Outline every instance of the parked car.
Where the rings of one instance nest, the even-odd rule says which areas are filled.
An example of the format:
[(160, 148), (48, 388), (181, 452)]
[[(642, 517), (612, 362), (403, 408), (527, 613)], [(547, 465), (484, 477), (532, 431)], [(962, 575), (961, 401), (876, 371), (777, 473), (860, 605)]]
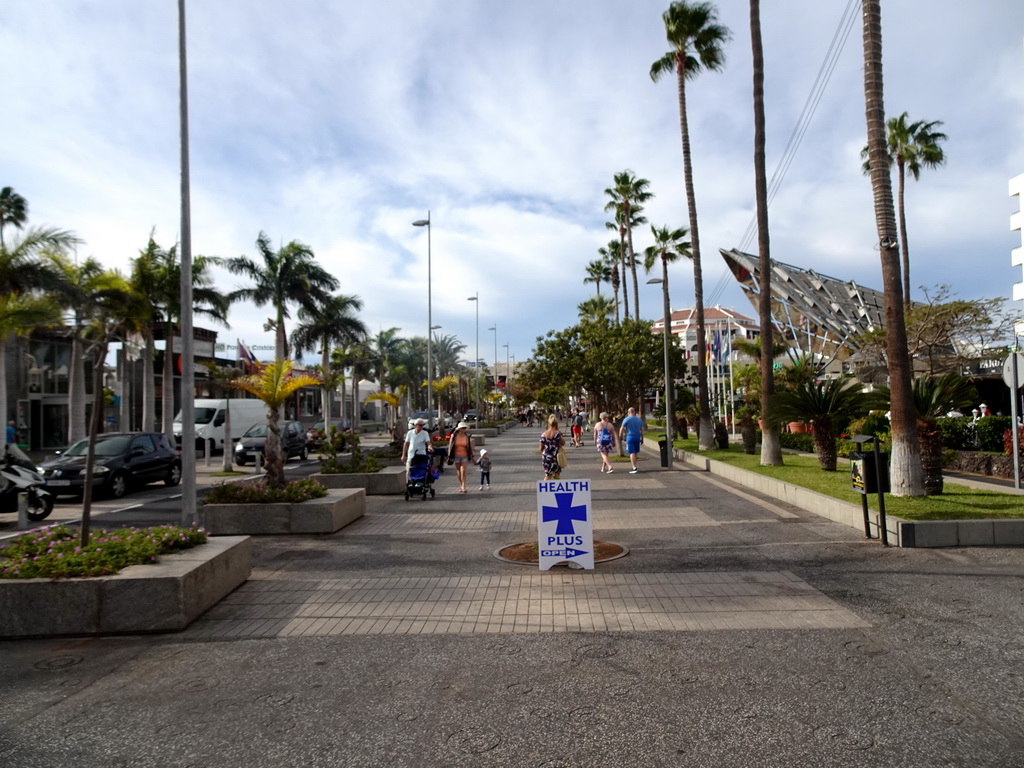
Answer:
[(333, 427), (339, 431), (349, 429), (350, 423), (350, 419), (332, 419), (328, 422), (322, 420), (315, 423), (306, 433), (306, 440), (307, 448), (310, 452), (319, 450), (321, 442), (325, 436), (328, 428)]
[[(182, 473), (180, 456), (164, 434), (145, 432), (141, 433), (111, 433), (99, 435), (96, 439), (93, 470), (93, 486), (112, 498), (119, 499), (133, 486), (162, 481), (168, 486), (175, 486), (180, 482)], [(84, 489), (88, 439), (83, 439), (73, 444), (57, 458), (43, 463), (41, 467), (46, 487), (55, 495), (81, 495)]]
[[(242, 436), (236, 444), (234, 452), (234, 461), (239, 465), (244, 466), (257, 460), (257, 455), (263, 455), (269, 427), (267, 423), (263, 422), (252, 425)], [(286, 461), (293, 456), (297, 456), (302, 460), (306, 460), (308, 456), (308, 450), (306, 442), (306, 433), (302, 424), (297, 421), (279, 421), (282, 452)]]
[(429, 412), (425, 411), (415, 411), (410, 414), (407, 429), (413, 429), (417, 420), (422, 419), (429, 424)]

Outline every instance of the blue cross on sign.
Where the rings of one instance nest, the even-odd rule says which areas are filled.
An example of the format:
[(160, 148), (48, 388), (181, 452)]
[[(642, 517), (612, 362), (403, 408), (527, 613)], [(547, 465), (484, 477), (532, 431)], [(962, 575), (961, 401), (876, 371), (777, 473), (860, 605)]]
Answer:
[(542, 507), (543, 522), (557, 521), (555, 535), (574, 535), (573, 520), (584, 522), (587, 518), (587, 509), (585, 505), (572, 506), (573, 493), (555, 493), (556, 507), (546, 506)]
[(537, 482), (537, 526), (540, 570), (545, 571), (556, 565), (571, 562), (582, 566), (586, 569), (594, 569), (590, 487), (592, 481), (584, 479), (561, 479)]

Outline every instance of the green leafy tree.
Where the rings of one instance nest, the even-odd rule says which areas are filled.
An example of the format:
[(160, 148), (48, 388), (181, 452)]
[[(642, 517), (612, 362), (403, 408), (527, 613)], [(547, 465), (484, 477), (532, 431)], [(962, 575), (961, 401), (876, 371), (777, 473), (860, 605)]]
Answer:
[(608, 265), (609, 273), (609, 282), (612, 287), (615, 305), (615, 313), (616, 323), (620, 323), (620, 313), (619, 292), (621, 284), (620, 262), (621, 262), (622, 247), (620, 242), (613, 240), (608, 243), (607, 247), (599, 248), (598, 252), (604, 261)]
[(613, 300), (605, 296), (594, 296), (578, 304), (577, 308), (580, 321), (589, 320), (601, 323), (607, 324), (615, 307)]
[[(909, 254), (905, 208), (905, 179), (907, 171), (918, 181), (923, 167), (936, 168), (945, 163), (945, 156), (940, 144), (948, 137), (934, 128), (943, 125), (941, 121), (917, 121), (908, 124), (908, 112), (903, 112), (900, 116), (891, 118), (886, 122), (887, 140), (887, 170), (895, 165), (897, 169), (897, 209), (902, 257), (902, 273), (904, 300), (907, 306), (911, 306)], [(869, 147), (865, 146), (861, 153), (864, 174), (870, 175)]]
[(699, 230), (694, 188), (686, 103), (686, 81), (696, 79), (703, 71), (720, 71), (724, 65), (724, 45), (731, 35), (726, 27), (718, 23), (716, 10), (711, 3), (676, 0), (663, 15), (667, 39), (672, 48), (651, 66), (650, 75), (655, 82), (674, 73), (676, 77), (684, 173), (693, 256), (699, 398), (701, 427), (699, 433), (700, 449), (705, 450), (713, 448), (713, 439), (706, 356), (706, 335)]

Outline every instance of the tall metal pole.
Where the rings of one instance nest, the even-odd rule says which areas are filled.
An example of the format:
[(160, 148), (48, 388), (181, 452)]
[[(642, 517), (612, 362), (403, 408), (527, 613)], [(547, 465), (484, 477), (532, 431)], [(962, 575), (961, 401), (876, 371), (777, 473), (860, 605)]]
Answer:
[(506, 377), (505, 398), (508, 402), (508, 392), (509, 374), (510, 366), (509, 349), (509, 345), (510, 344), (506, 343), (502, 345), (506, 350)]
[[(179, 22), (180, 134), (181, 216), (181, 307), (180, 330), (182, 338), (180, 392), (182, 422), (182, 436), (181, 455), (183, 488), (181, 521), (184, 527), (197, 522), (194, 410), (194, 387), (192, 265), (190, 228), (190, 191), (186, 35), (185, 0), (178, 0)], [(173, 337), (166, 340), (166, 354), (173, 354)]]
[(498, 375), (497, 362), (498, 364), (497, 351), (497, 326), (496, 325), (487, 330), (494, 332), (494, 373), (493, 377), (494, 383), (494, 390), (497, 391)]
[(674, 403), (672, 388), (672, 377), (670, 363), (671, 316), (669, 303), (667, 263), (663, 260), (663, 314), (664, 318), (663, 339), (664, 370), (665, 382), (665, 418), (667, 449), (666, 468), (671, 469), (673, 465), (673, 453), (672, 446), (674, 437), (673, 433)]
[(430, 210), (426, 219), (418, 220), (413, 222), (413, 226), (426, 226), (428, 237), (428, 324), (427, 347), (427, 391), (428, 431), (432, 430), (434, 424), (432, 402), (432, 335), (433, 331), (432, 316), (431, 283), (431, 225)]
[(475, 327), (476, 333), (476, 354), (474, 366), (474, 371), (476, 380), (475, 395), (475, 406), (477, 413), (477, 422), (479, 423), (481, 417), (480, 404), (480, 388), (479, 363), (480, 359), (479, 350), (479, 293), (478, 292), (472, 297), (468, 297), (468, 300), (475, 302), (476, 316), (476, 323)]

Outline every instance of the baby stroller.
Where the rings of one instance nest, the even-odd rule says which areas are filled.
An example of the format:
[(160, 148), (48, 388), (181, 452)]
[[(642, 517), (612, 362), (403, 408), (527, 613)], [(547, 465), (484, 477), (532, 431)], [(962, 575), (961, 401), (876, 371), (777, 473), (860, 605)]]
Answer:
[(415, 454), (411, 457), (407, 477), (407, 483), (405, 491), (405, 500), (408, 501), (413, 495), (420, 495), (422, 500), (426, 500), (428, 492), (431, 498), (435, 498), (435, 491), (433, 487), (433, 482), (438, 476), (438, 471), (433, 467), (430, 455)]

